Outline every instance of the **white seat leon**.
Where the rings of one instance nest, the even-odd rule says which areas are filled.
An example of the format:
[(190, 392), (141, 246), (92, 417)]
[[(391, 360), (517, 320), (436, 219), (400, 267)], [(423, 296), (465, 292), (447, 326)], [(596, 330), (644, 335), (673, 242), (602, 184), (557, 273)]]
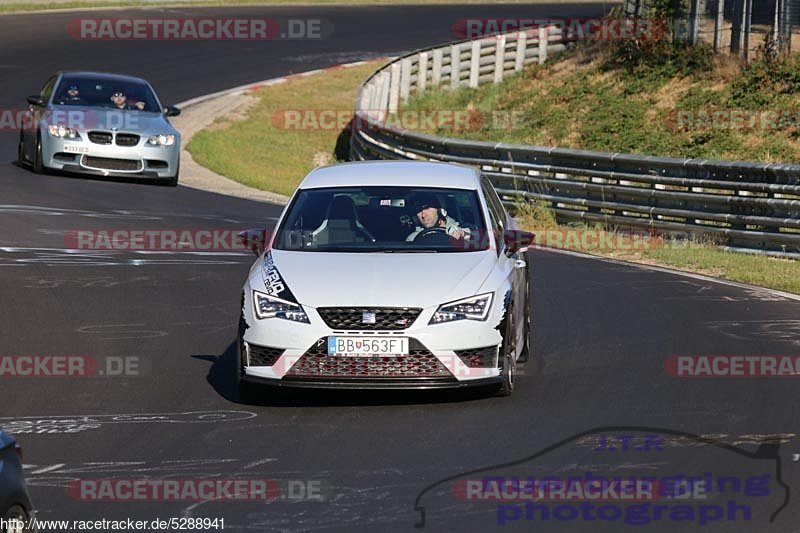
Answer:
[(312, 170), (301, 182), (264, 245), (243, 286), (236, 378), (243, 398), (254, 399), (266, 386), (332, 388), (424, 389), (492, 386), (505, 396), (514, 389), (517, 363), (527, 358), (530, 330), (528, 265), (525, 252), (534, 235), (519, 230), (487, 178), (474, 168), (441, 163), (399, 161), (345, 163)]

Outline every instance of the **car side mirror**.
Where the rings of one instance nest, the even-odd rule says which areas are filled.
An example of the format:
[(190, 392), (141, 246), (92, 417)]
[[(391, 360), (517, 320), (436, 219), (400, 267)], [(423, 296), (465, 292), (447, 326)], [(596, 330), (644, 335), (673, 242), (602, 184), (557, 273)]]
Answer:
[(167, 106), (164, 110), (164, 114), (168, 117), (177, 116), (181, 114), (181, 109), (175, 106)]
[(258, 257), (264, 252), (267, 244), (267, 228), (254, 228), (242, 231), (238, 233), (238, 237), (244, 248), (248, 248)]
[(505, 254), (509, 257), (515, 253), (526, 250), (535, 240), (535, 234), (533, 233), (520, 230), (507, 230), (504, 232)]
[(44, 107), (45, 103), (41, 96), (39, 95), (31, 95), (26, 98), (27, 102), (31, 105), (40, 107)]

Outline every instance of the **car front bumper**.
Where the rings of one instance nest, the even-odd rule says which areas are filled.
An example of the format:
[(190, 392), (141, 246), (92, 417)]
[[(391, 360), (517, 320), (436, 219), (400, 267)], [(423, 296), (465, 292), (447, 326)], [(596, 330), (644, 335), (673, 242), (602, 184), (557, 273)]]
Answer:
[[(284, 387), (318, 388), (425, 389), (458, 388), (499, 384), (502, 380), (498, 352), (503, 338), (491, 322), (463, 321), (430, 326), (428, 322), (435, 309), (424, 309), (409, 329), (390, 331), (337, 331), (330, 329), (315, 308), (303, 307), (311, 323), (299, 323), (277, 318), (258, 320), (253, 313), (251, 291), (246, 291), (243, 309), (243, 327), (239, 341), (240, 380), (247, 382)], [(404, 356), (377, 356), (347, 357), (327, 356), (327, 339), (332, 336), (368, 336), (372, 338), (390, 338), (405, 337), (409, 339), (409, 353)], [(479, 364), (468, 364), (472, 352), (483, 354)]]
[(42, 134), (42, 162), (46, 168), (62, 171), (104, 176), (155, 178), (171, 178), (178, 172), (180, 153), (180, 140), (176, 139), (175, 145), (169, 146), (148, 146), (143, 136), (136, 146), (126, 146), (95, 144), (88, 140), (71, 140), (52, 137), (48, 134)]

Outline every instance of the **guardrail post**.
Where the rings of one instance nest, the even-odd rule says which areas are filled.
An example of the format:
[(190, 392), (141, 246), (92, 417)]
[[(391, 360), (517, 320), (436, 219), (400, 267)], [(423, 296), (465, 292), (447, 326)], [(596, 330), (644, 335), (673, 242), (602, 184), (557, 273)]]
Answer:
[(451, 46), (451, 88), (457, 88), (460, 82), (460, 46), (457, 44)]
[(432, 77), (431, 82), (434, 87), (438, 87), (441, 83), (442, 70), (443, 56), (443, 50), (440, 48), (436, 48), (433, 52)]
[(379, 78), (370, 83), (371, 90), (370, 94), (370, 98), (368, 106), (368, 110), (375, 110), (379, 108), (380, 89), (379, 82)]
[(538, 43), (539, 53), (538, 60), (539, 64), (543, 64), (547, 60), (548, 52), (548, 46), (550, 26), (540, 26), (538, 29)]
[(390, 75), (387, 71), (383, 71), (381, 79), (381, 85), (379, 101), (379, 106), (375, 111), (385, 112), (389, 106), (390, 80)]
[(411, 60), (406, 58), (401, 61), (400, 88), (400, 98), (402, 99), (403, 103), (407, 102), (409, 95), (410, 91), (410, 87), (411, 71), (412, 65)]
[(428, 52), (420, 52), (418, 59), (417, 87), (418, 92), (422, 92), (425, 91), (427, 84)]
[(494, 65), (494, 84), (499, 83), (503, 81), (503, 75), (506, 41), (506, 35), (501, 35), (496, 38), (495, 58)]
[(515, 71), (518, 72), (522, 70), (524, 66), (524, 61), (526, 56), (527, 40), (527, 35), (525, 31), (522, 31), (517, 34), (517, 42), (515, 62)]
[(388, 111), (391, 113), (396, 113), (399, 107), (400, 79), (400, 64), (396, 63), (392, 63), (390, 70), (391, 71), (390, 78), (389, 107)]
[(474, 88), (478, 88), (478, 81), (479, 73), (482, 42), (481, 40), (473, 40), (471, 47), (470, 67), (469, 82), (469, 87)]

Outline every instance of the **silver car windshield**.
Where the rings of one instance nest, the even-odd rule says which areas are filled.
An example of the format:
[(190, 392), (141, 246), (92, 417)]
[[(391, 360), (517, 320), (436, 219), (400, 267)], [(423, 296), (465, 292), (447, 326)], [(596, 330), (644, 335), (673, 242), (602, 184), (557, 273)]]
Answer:
[(299, 191), (288, 210), (274, 243), (276, 249), (327, 252), (468, 252), (486, 250), (490, 245), (479, 197), (476, 190), (441, 188), (364, 186), (358, 187), (307, 189)]
[(153, 92), (147, 84), (135, 82), (121, 82), (114, 79), (64, 76), (54, 92), (52, 103), (56, 105), (114, 109), (134, 111), (160, 112), (158, 101)]

